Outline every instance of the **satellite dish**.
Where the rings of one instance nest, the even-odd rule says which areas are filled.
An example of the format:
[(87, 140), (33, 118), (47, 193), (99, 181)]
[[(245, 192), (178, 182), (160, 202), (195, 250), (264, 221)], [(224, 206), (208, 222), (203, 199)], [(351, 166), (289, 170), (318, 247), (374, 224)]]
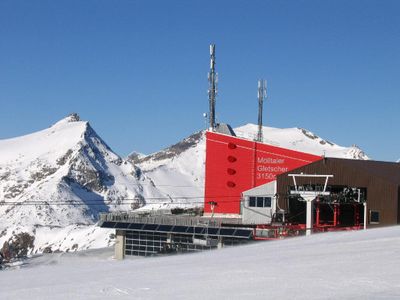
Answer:
[(203, 113), (203, 117), (206, 118), (207, 117), (207, 113)]

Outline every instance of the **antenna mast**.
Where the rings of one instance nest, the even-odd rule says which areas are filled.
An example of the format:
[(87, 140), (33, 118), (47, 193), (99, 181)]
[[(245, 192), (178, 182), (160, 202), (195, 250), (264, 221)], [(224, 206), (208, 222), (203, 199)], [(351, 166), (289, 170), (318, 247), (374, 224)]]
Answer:
[(267, 97), (267, 87), (266, 80), (258, 80), (258, 102), (259, 106), (258, 113), (258, 128), (257, 139), (255, 139), (259, 142), (263, 142), (262, 124), (263, 104), (264, 99)]
[(215, 108), (217, 89), (218, 74), (215, 71), (215, 44), (211, 44), (210, 47), (210, 70), (208, 74), (209, 87), (208, 91), (209, 101), (209, 111), (210, 109), (209, 116), (209, 126), (211, 131), (215, 131), (216, 124), (215, 121)]

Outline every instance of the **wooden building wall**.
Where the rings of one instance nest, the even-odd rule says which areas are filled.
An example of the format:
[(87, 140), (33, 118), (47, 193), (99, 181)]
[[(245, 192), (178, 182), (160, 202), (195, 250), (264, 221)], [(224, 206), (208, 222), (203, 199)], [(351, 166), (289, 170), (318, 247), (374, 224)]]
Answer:
[[(333, 175), (335, 176), (329, 179), (328, 185), (340, 185), (352, 187), (363, 187), (367, 188), (367, 205), (368, 211), (377, 209), (380, 213), (380, 226), (400, 224), (400, 209), (399, 205), (400, 199), (400, 190), (399, 185), (381, 175), (372, 174), (371, 170), (367, 171), (368, 168), (362, 168), (362, 162), (352, 163), (352, 160), (328, 158), (326, 159), (312, 163), (289, 172), (277, 176), (277, 187), (280, 207), (287, 208), (287, 201), (288, 187), (293, 185), (293, 179), (287, 174), (297, 174), (301, 173), (308, 174)], [(297, 184), (302, 184), (317, 183), (322, 184), (325, 179), (309, 178), (296, 178)], [(387, 163), (383, 163), (381, 171), (385, 169)], [(368, 167), (372, 164), (367, 163)]]

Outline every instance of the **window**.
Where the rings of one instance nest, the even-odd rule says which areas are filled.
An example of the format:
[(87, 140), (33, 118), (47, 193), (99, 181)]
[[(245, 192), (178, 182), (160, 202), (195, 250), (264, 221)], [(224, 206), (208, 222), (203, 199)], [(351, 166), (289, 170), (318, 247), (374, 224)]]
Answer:
[(250, 197), (249, 203), (249, 207), (256, 207), (256, 197)]
[(260, 208), (271, 207), (272, 198), (270, 197), (249, 197), (249, 207), (256, 207)]
[(378, 211), (370, 210), (370, 224), (379, 224), (380, 222), (380, 212)]
[(271, 197), (264, 197), (264, 207), (271, 207), (271, 203), (272, 201)]

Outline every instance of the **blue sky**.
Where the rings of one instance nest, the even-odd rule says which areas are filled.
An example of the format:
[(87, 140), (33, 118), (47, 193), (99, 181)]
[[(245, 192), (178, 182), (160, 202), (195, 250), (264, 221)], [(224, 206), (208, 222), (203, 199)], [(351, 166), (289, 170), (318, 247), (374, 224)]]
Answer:
[(217, 43), (217, 71), (219, 75), (219, 92), (217, 100), (217, 120), (236, 126), (257, 121), (257, 79), (267, 78), (269, 98), (264, 110), (265, 125), (276, 127), (304, 127), (323, 137), (345, 146), (356, 144), (375, 160), (396, 160), (400, 158), (399, 120), (400, 104), (400, 1), (300, 1), (123, 1), (58, 1), (0, 0), (0, 139), (13, 137), (45, 128), (72, 112), (77, 112), (82, 119), (89, 120), (93, 127), (118, 154), (125, 155), (134, 150), (149, 153), (159, 150), (204, 127), (203, 112), (208, 110), (207, 87), (207, 74), (209, 66), (209, 43)]

